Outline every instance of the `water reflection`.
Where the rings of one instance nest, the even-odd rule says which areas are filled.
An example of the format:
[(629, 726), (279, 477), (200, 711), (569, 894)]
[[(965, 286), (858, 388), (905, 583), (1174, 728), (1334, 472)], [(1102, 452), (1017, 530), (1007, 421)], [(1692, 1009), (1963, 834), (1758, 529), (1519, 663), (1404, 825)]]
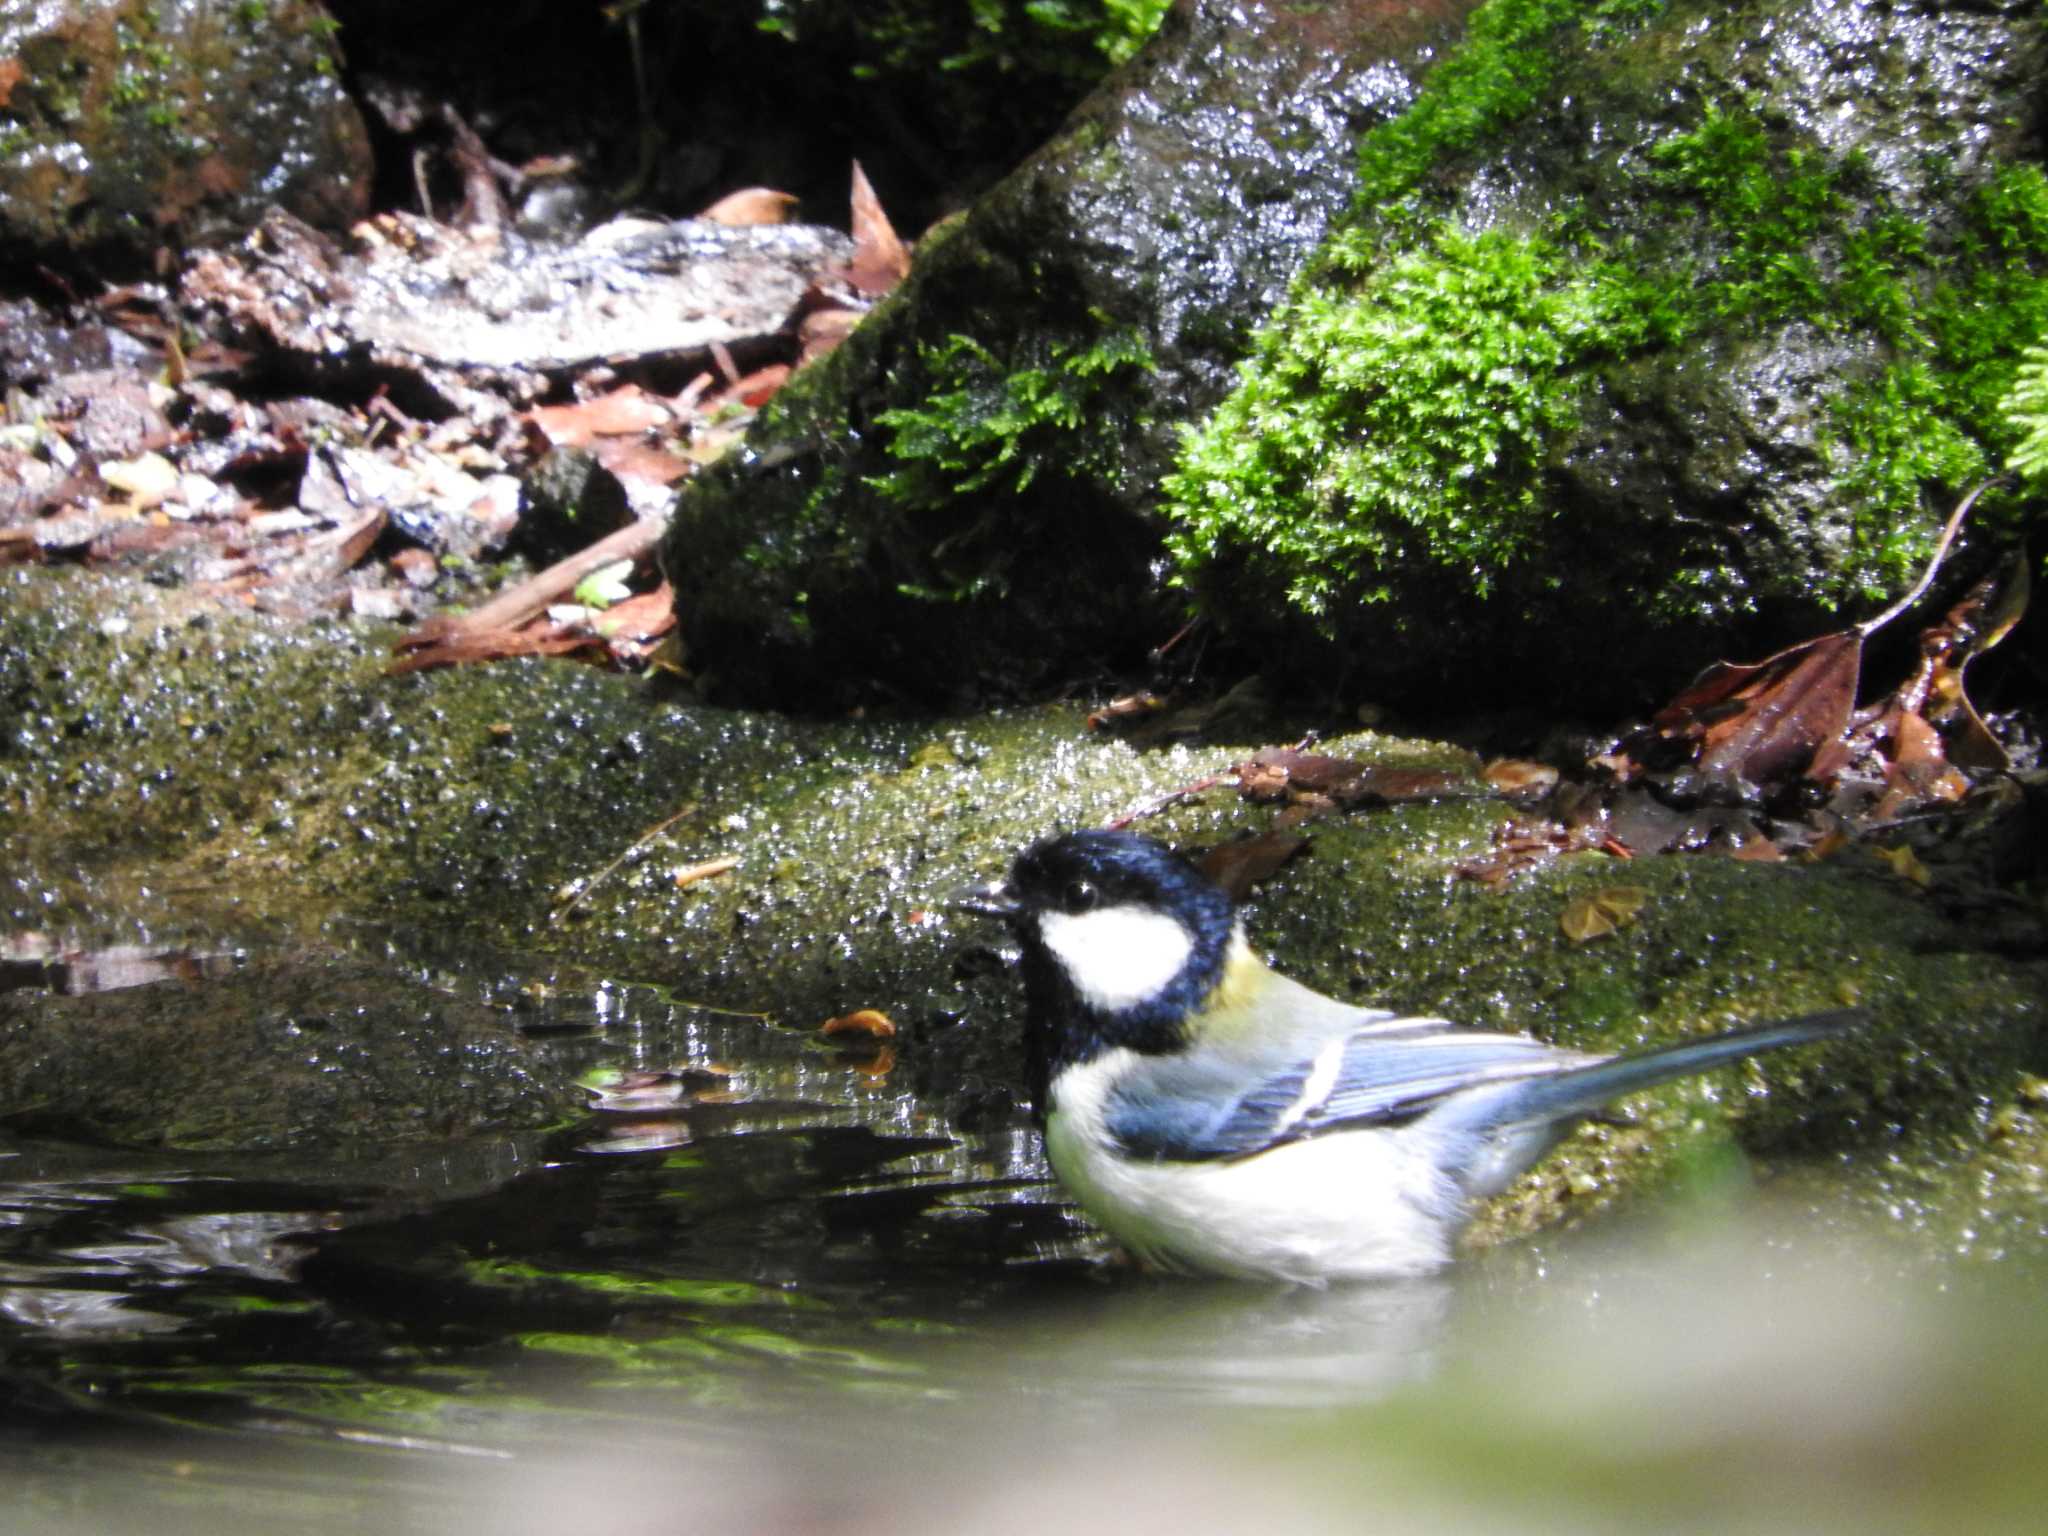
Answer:
[(1328, 1290), (1132, 1278), (1095, 1287), (1092, 1294), (1066, 1293), (1035, 1308), (1027, 1302), (943, 1364), (963, 1384), (1026, 1376), (1076, 1410), (1127, 1411), (1135, 1405), (1156, 1408), (1334, 1407), (1375, 1401), (1401, 1385), (1427, 1378), (1452, 1311), (1456, 1287), (1445, 1278)]
[[(0, 1481), (27, 1536), (121, 1528), (362, 1530), (763, 1529), (1188, 1530), (1233, 1524), (1354, 1530), (1365, 1510), (1393, 1522), (1497, 1526), (1504, 1511), (1560, 1526), (1768, 1528), (1726, 1485), (1730, 1463), (1797, 1491), (1814, 1525), (1868, 1523), (1844, 1469), (1902, 1457), (1925, 1440), (1973, 1447), (1957, 1464), (2002, 1493), (1988, 1506), (1914, 1451), (1916, 1475), (1973, 1510), (2007, 1508), (2014, 1476), (2041, 1478), (2012, 1442), (2048, 1376), (2048, 1331), (2033, 1312), (1956, 1305), (1957, 1274), (1919, 1272), (1805, 1209), (1768, 1223), (1762, 1201), (1694, 1213), (1697, 1225), (1603, 1222), (1604, 1243), (1562, 1238), (1482, 1256), (1442, 1280), (1325, 1291), (1153, 1280), (1112, 1267), (1048, 1180), (1033, 1135), (1010, 1123), (962, 1134), (812, 1038), (618, 989), (604, 1028), (551, 1025), (546, 1040), (604, 1087), (592, 1116), (551, 1133), (321, 1159), (144, 1156), (22, 1140), (0, 1149)], [(1675, 1489), (1714, 1518), (1670, 1508)], [(1986, 1420), (1983, 1392), (2014, 1405)]]

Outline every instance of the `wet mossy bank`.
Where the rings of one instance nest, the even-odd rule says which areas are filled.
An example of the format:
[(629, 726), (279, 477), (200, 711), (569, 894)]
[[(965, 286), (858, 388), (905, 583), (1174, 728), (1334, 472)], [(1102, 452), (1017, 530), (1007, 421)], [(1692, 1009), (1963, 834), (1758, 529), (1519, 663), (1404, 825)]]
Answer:
[[(0, 838), (6, 927), (84, 944), (139, 940), (290, 954), (334, 951), (495, 1004), (502, 1023), (605, 1023), (606, 997), (644, 986), (671, 1000), (689, 1038), (742, 1074), (755, 1062), (817, 1114), (920, 1129), (956, 1142), (958, 1166), (1001, 1177), (1039, 1172), (1017, 1102), (1017, 991), (991, 936), (945, 910), (945, 899), (1051, 828), (1098, 823), (1238, 759), (1260, 739), (1143, 752), (1085, 731), (1078, 707), (1052, 706), (941, 721), (810, 723), (709, 709), (650, 685), (563, 663), (528, 662), (387, 679), (380, 635), (333, 624), (300, 631), (240, 613), (167, 610), (160, 589), (76, 575), (15, 572), (0, 603)], [(1725, 1167), (1734, 1143), (1763, 1158), (1836, 1157), (1829, 1220), (1902, 1208), (1901, 1229), (1939, 1239), (1967, 1224), (2009, 1246), (2041, 1246), (2044, 1155), (2029, 1074), (2048, 1070), (2048, 978), (2016, 932), (2039, 933), (2038, 897), (1978, 889), (1934, 847), (1931, 892), (1856, 848), (1814, 865), (1757, 866), (1718, 858), (1569, 859), (1492, 892), (1452, 878), (1453, 865), (1485, 854), (1504, 807), (1475, 798), (1354, 815), (1315, 826), (1315, 847), (1262, 890), (1249, 913), (1255, 938), (1288, 970), (1332, 991), (1593, 1047), (1618, 1047), (1853, 1001), (1873, 1009), (1874, 1024), (1853, 1039), (1664, 1092), (1649, 1102), (1638, 1130), (1589, 1130), (1502, 1216), (1509, 1228)], [(1167, 841), (1196, 846), (1268, 824), (1272, 812), (1218, 791), (1147, 824)], [(1558, 925), (1570, 898), (1620, 883), (1641, 891), (1641, 918), (1609, 939), (1575, 946)], [(284, 1015), (250, 986), (215, 994), (252, 1046), (200, 1054), (232, 1085)], [(849, 1057), (818, 1026), (860, 1007), (884, 1010), (898, 1026), (893, 1065)], [(1348, 754), (1407, 764), (1470, 765), (1458, 748), (1367, 732), (1332, 744)], [(588, 882), (652, 826), (691, 806), (669, 833), (603, 880)], [(95, 1054), (94, 1071), (160, 1075), (147, 1050)], [(730, 856), (730, 873), (678, 887), (676, 871)], [(37, 1084), (15, 1078), (2, 1117), (33, 1109)], [(533, 1105), (569, 1090), (541, 1061)], [(698, 1004), (767, 1015), (758, 1021), (692, 1011)], [(180, 1116), (211, 1095), (186, 1084)], [(30, 995), (9, 1016), (37, 1017)]]
[[(1963, 490), (2004, 463), (2018, 432), (1999, 412), (2022, 350), (2048, 327), (2048, 189), (2041, 136), (2044, 17), (2032, 4), (1874, 6), (1862, 0), (1494, 0), (1424, 14), (1405, 32), (1370, 4), (1317, 10), (1324, 71), (1287, 74), (1289, 28), (1233, 33), (1216, 7), (1191, 7), (964, 220), (926, 240), (912, 278), (833, 360), (800, 379), (754, 431), (751, 453), (683, 495), (665, 553), (694, 655), (731, 700), (803, 708), (863, 697), (936, 704), (1019, 695), (1098, 670), (1133, 669), (1193, 609), (1211, 619), (1211, 655), (1247, 654), (1303, 691), (1383, 698), (1559, 696), (1618, 708), (1719, 656), (1761, 651), (1878, 607), (1907, 584)], [(2037, 506), (1999, 488), (1978, 506), (1959, 575), (2036, 529)], [(1239, 106), (1224, 105), (1225, 65), (1258, 68)]]

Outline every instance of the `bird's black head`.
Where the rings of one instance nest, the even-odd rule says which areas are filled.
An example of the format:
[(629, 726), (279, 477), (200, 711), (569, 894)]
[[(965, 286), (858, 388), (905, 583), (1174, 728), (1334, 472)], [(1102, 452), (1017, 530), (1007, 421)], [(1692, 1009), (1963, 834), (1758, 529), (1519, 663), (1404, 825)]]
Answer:
[(1230, 898), (1184, 859), (1154, 841), (1126, 832), (1083, 831), (1042, 840), (1019, 854), (1002, 886), (986, 895), (977, 908), (1007, 919), (1022, 942), (1028, 1007), (1027, 1042), (1035, 1107), (1043, 1115), (1047, 1083), (1058, 1071), (1118, 1046), (1153, 1055), (1178, 1050), (1186, 1043), (1188, 1016), (1203, 1005), (1221, 977), (1236, 919)]

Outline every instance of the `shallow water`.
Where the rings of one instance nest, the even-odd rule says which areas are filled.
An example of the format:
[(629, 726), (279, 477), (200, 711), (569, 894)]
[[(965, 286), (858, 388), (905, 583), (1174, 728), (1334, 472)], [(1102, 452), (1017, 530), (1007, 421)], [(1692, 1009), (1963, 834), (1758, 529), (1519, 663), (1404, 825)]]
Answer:
[[(1938, 1266), (1849, 1232), (1819, 1208), (1744, 1188), (1478, 1256), (1442, 1281), (1324, 1291), (1154, 1281), (1106, 1264), (1019, 1131), (967, 1142), (922, 1123), (872, 1059), (759, 1020), (698, 1010), (622, 985), (550, 1009), (540, 1044), (606, 1084), (597, 1111), (555, 1132), (328, 1161), (118, 1154), (44, 1141), (0, 1142), (0, 1390), (7, 1404), (0, 1470), (20, 1531), (303, 1528), (688, 1529), (1115, 1528), (1347, 1528), (1366, 1511), (1440, 1523), (1631, 1524), (1658, 1511), (1725, 1528), (1868, 1524), (1962, 1498), (1997, 1524), (2039, 1492), (2030, 1416), (2048, 1329), (2010, 1297), (2030, 1282), (2009, 1266)], [(1864, 1471), (1901, 1458), (1932, 1468), (1903, 1505)], [(1978, 1453), (1959, 1462), (1926, 1452), (1961, 1438)]]

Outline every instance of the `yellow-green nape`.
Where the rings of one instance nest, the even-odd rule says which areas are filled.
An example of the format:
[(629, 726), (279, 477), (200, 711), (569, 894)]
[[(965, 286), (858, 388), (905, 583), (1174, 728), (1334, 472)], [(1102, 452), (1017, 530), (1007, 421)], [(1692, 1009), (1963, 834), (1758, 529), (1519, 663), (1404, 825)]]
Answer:
[(1235, 928), (1230, 936), (1216, 983), (1203, 998), (1198, 1009), (1205, 1038), (1220, 1042), (1256, 1029), (1263, 997), (1274, 975), (1250, 947), (1241, 928)]

